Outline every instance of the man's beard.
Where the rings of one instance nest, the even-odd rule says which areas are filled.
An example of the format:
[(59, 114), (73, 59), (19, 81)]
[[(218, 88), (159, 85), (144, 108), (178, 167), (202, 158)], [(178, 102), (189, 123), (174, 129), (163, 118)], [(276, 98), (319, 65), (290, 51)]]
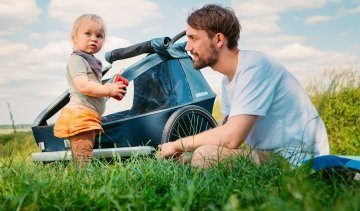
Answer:
[(209, 52), (208, 57), (203, 59), (199, 57), (200, 56), (196, 53), (192, 53), (192, 54), (195, 58), (196, 56), (198, 60), (196, 62), (193, 58), (193, 67), (198, 70), (208, 66), (210, 66), (210, 67), (217, 63), (218, 59), (218, 52), (213, 44), (212, 43), (209, 49)]

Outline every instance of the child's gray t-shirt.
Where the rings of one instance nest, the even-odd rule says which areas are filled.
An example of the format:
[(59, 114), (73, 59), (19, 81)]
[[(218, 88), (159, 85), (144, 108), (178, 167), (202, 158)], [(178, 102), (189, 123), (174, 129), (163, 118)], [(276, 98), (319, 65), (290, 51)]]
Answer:
[(91, 109), (95, 110), (100, 116), (104, 113), (105, 109), (105, 105), (106, 101), (104, 97), (95, 97), (89, 96), (82, 94), (77, 90), (73, 81), (73, 78), (77, 76), (83, 75), (87, 76), (89, 80), (99, 84), (101, 84), (101, 78), (98, 77), (96, 73), (92, 70), (90, 66), (86, 60), (80, 56), (76, 55), (71, 55), (68, 60), (66, 73), (65, 74), (69, 87), (70, 99), (74, 99), (74, 101), (80, 100), (83, 104)]

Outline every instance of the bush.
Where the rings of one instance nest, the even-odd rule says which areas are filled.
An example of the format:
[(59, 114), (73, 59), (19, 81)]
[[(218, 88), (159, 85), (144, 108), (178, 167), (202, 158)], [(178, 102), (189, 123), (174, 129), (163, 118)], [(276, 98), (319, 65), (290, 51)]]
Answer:
[(0, 134), (0, 159), (3, 157), (9, 157), (16, 158), (14, 157), (23, 158), (29, 157), (30, 154), (34, 152), (39, 151), (32, 134), (31, 132), (19, 132), (15, 134)]
[(356, 75), (353, 71), (345, 73), (334, 75), (328, 89), (322, 93), (318, 92), (313, 95), (312, 99), (319, 112), (321, 117), (325, 123), (329, 138), (331, 154), (352, 155), (360, 155), (360, 132), (359, 128), (360, 122), (360, 89), (355, 79), (357, 79)]

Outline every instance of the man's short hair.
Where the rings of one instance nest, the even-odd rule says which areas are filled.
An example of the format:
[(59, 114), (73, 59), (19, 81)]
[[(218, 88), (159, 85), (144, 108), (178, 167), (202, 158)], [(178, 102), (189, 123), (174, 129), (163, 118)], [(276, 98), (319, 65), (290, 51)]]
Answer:
[(237, 47), (238, 41), (240, 36), (241, 26), (232, 8), (228, 7), (224, 7), (220, 5), (216, 4), (207, 4), (201, 8), (196, 10), (190, 14), (187, 20), (188, 25), (195, 29), (200, 30), (205, 30), (211, 39), (217, 33), (222, 33), (226, 37), (228, 41), (227, 46), (230, 49)]

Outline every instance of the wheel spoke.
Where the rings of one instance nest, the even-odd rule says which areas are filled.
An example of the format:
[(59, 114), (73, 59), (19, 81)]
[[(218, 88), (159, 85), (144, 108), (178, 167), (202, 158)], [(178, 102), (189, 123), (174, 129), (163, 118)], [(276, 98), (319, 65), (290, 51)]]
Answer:
[(202, 129), (198, 127), (199, 123), (199, 121), (200, 115), (198, 115), (196, 119), (196, 127), (195, 134), (198, 134), (201, 130)]
[(199, 128), (199, 132), (203, 132), (201, 130), (203, 126), (203, 122), (204, 118), (201, 118), (201, 123)]
[(187, 117), (189, 125), (190, 123), (189, 127), (190, 127), (188, 131), (187, 135), (190, 135), (188, 136), (192, 135), (192, 131), (193, 127), (192, 122), (190, 116), (192, 114), (188, 114)]
[[(184, 127), (186, 127), (185, 131), (180, 120), (183, 118), (180, 119), (179, 120), (178, 124), (181, 129), (183, 133), (183, 135), (187, 136), (185, 135), (187, 135), (186, 131), (188, 130), (186, 126), (186, 122), (185, 121)], [(183, 122), (184, 124), (184, 119)]]
[(209, 122), (206, 122), (206, 126), (204, 131), (208, 130), (210, 127)]
[[(172, 138), (169, 140), (173, 140), (171, 141), (176, 140), (182, 138), (179, 132), (180, 131), (176, 131), (178, 133), (174, 133), (175, 131), (172, 133), (171, 134), (170, 138)], [(176, 139), (173, 139), (174, 136)]]
[[(184, 135), (188, 135), (189, 134), (185, 131), (189, 131), (189, 128), (187, 127), (187, 123), (185, 119), (186, 116), (185, 115), (182, 119), (182, 121), (186, 130), (184, 131)], [(179, 120), (179, 122), (180, 122), (180, 121)]]
[[(190, 106), (195, 108), (182, 109), (181, 111), (177, 112), (172, 121), (172, 126), (168, 127), (167, 132), (164, 130), (163, 137), (167, 137), (163, 140), (166, 142), (170, 141), (174, 141), (181, 138), (189, 136), (193, 136), (202, 132), (210, 129), (216, 126), (216, 122), (208, 112), (202, 108), (196, 108), (196, 106)], [(164, 134), (168, 134), (166, 136)]]
[(188, 132), (192, 134), (189, 135), (195, 135), (196, 133), (196, 125), (194, 121), (195, 117), (195, 115), (193, 111), (191, 115), (190, 122), (191, 130)]

